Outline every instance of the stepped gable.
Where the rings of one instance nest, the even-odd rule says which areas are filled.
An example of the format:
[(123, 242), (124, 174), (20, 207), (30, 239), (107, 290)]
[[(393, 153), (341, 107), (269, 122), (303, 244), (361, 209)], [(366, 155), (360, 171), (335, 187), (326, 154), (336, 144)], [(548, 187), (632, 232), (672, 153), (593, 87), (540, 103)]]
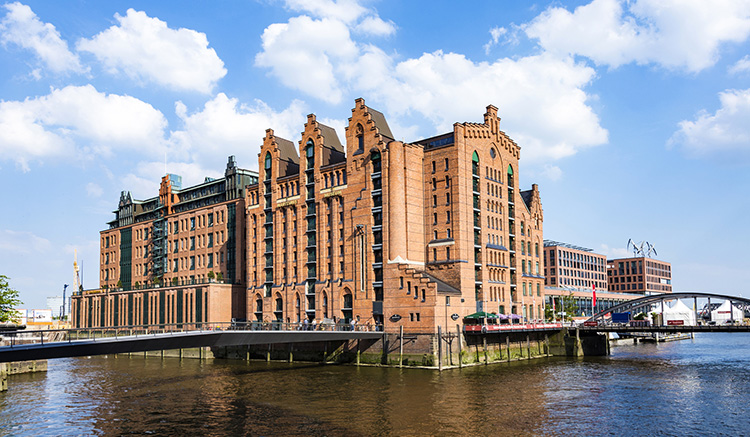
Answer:
[(335, 130), (331, 127), (318, 122), (315, 114), (308, 114), (300, 142), (300, 154), (304, 154), (304, 150), (308, 139), (312, 139), (315, 145), (321, 149), (320, 161), (319, 165), (322, 167), (346, 161), (344, 148)]
[(487, 105), (483, 123), (466, 122), (460, 123), (454, 123), (454, 131), (456, 127), (461, 127), (465, 138), (470, 139), (476, 139), (481, 138), (493, 140), (497, 146), (504, 149), (517, 159), (520, 159), (520, 151), (521, 147), (503, 131), (499, 129), (499, 125), (500, 119), (497, 115), (498, 108), (493, 105)]
[[(395, 139), (385, 118), (382, 113), (365, 105), (365, 101), (362, 97), (355, 100), (355, 106), (352, 110), (352, 116), (348, 120), (348, 124), (346, 128), (346, 136), (354, 138), (364, 135), (366, 131), (374, 132), (377, 141), (377, 145), (380, 150), (384, 150), (386, 145)], [(353, 148), (351, 156), (358, 155), (365, 152), (357, 148)], [(363, 120), (366, 126), (362, 126), (363, 132), (355, 131)], [(360, 122), (353, 122), (356, 118)]]

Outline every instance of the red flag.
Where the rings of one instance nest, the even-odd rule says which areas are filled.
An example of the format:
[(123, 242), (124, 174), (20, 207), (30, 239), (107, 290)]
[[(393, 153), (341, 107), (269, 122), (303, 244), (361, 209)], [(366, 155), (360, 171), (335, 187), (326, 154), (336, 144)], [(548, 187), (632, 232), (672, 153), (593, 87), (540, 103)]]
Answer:
[(596, 308), (596, 288), (594, 283), (592, 283), (593, 299), (593, 308)]

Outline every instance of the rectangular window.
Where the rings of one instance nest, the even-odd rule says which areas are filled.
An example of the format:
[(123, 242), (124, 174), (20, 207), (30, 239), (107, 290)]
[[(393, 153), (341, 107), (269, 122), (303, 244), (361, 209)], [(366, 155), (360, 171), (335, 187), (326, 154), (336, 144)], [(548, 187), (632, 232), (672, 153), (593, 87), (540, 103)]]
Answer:
[(214, 254), (210, 253), (208, 255), (208, 260), (207, 267), (211, 268), (212, 266), (213, 268), (213, 255)]
[(193, 230), (195, 229), (195, 218), (193, 217), (191, 218), (190, 219), (190, 229)]
[(190, 259), (190, 270), (195, 270), (195, 256), (191, 256)]
[(195, 237), (190, 237), (190, 250), (195, 250)]
[(208, 227), (212, 227), (213, 225), (214, 217), (213, 213), (209, 213), (208, 216)]

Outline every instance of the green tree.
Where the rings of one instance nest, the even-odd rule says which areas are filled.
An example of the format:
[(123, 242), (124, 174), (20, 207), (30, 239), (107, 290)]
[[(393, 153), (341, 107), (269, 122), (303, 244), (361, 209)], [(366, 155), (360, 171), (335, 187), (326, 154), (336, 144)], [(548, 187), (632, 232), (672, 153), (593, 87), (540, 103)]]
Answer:
[(0, 322), (8, 322), (18, 320), (19, 314), (14, 308), (22, 303), (19, 298), (19, 292), (11, 288), (8, 281), (11, 279), (4, 275), (0, 275)]

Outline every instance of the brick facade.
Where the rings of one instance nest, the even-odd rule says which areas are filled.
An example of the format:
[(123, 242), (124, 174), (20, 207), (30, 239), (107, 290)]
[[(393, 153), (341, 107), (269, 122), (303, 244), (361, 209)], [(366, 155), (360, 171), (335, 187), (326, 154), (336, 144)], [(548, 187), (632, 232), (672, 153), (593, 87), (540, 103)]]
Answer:
[[(239, 171), (227, 169), (226, 190), (236, 187), (222, 202), (191, 208), (185, 206), (184, 192), (201, 192), (195, 186), (183, 191), (170, 175), (163, 179), (158, 198), (138, 203), (123, 193), (116, 219), (102, 235), (101, 285), (111, 291), (130, 269), (127, 287), (163, 285), (179, 287), (202, 284), (211, 270), (243, 286), (244, 302), (227, 314), (244, 314), (248, 320), (298, 322), (304, 318), (375, 325), (412, 332), (434, 333), (438, 326), (456, 326), (452, 314), (462, 317), (478, 310), (521, 315), (528, 319), (543, 319), (543, 214), (538, 187), (522, 192), (518, 187), (520, 147), (500, 129), (496, 107), (488, 106), (482, 123), (455, 123), (451, 132), (410, 143), (396, 141), (383, 114), (367, 106), (363, 99), (357, 99), (342, 138), (310, 114), (296, 144), (267, 130), (258, 154), (259, 170), (252, 181), (238, 188), (229, 179)], [(234, 239), (229, 251), (222, 232)], [(212, 235), (214, 247), (208, 247), (208, 235)], [(210, 254), (215, 267), (208, 267)], [(212, 214), (213, 227), (206, 223)]]

